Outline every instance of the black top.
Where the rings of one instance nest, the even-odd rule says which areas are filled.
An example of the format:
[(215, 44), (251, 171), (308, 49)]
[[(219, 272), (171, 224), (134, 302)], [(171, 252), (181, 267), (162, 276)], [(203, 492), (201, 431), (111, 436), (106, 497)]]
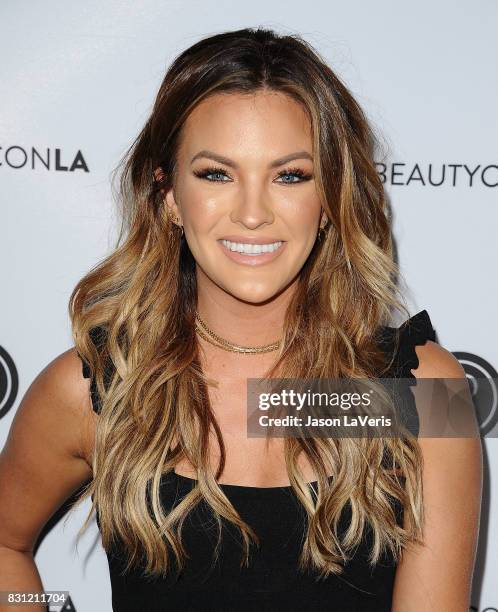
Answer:
[[(138, 568), (123, 576), (124, 560), (118, 547), (107, 553), (112, 591), (112, 603), (114, 612), (204, 611), (291, 611), (390, 612), (396, 564), (387, 552), (372, 571), (367, 561), (372, 542), (371, 531), (367, 527), (363, 540), (341, 575), (315, 581), (316, 574), (298, 572), (297, 567), (305, 526), (306, 514), (290, 485), (281, 487), (249, 487), (221, 483), (221, 488), (245, 521), (254, 529), (260, 538), (261, 549), (251, 546), (250, 567), (239, 569), (242, 552), (241, 537), (238, 530), (223, 519), (222, 543), (217, 564), (213, 563), (213, 549), (217, 540), (217, 525), (205, 502), (201, 502), (185, 521), (182, 536), (189, 557), (185, 570), (176, 581), (174, 572), (167, 578), (150, 580), (143, 577)], [(436, 338), (427, 310), (422, 310), (403, 323), (399, 328), (382, 327), (378, 344), (389, 353), (394, 345), (394, 335), (399, 331), (399, 346), (393, 366), (383, 377), (412, 379), (408, 384), (417, 384), (411, 370), (419, 367), (415, 347)], [(171, 472), (162, 477), (160, 489), (161, 500), (165, 508), (172, 508), (195, 484), (195, 480)], [(351, 518), (351, 510), (348, 503), (343, 511), (339, 525), (340, 533), (346, 530)], [(91, 397), (96, 413), (101, 408), (94, 380), (91, 380)], [(398, 523), (402, 526), (403, 510), (398, 501), (395, 506)], [(412, 431), (418, 434), (418, 417), (413, 409)], [(97, 328), (91, 336), (98, 345), (101, 331)], [(83, 361), (83, 376), (90, 377), (88, 365)], [(316, 488), (316, 481), (308, 484)]]

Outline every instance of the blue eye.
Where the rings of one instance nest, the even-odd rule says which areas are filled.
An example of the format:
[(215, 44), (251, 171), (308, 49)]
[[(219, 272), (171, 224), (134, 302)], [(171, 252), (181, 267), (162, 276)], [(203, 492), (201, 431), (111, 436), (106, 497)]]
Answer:
[[(214, 166), (213, 167), (209, 167), (202, 170), (198, 170), (194, 171), (194, 175), (199, 178), (204, 179), (210, 182), (228, 182), (232, 179), (223, 168)], [(278, 181), (282, 184), (290, 185), (291, 184), (296, 184), (310, 180), (313, 176), (311, 174), (307, 173), (300, 168), (291, 168), (280, 171), (278, 174), (278, 178), (287, 177), (292, 177), (297, 180), (287, 181), (289, 180)], [(218, 178), (208, 178), (211, 177), (217, 177), (221, 176), (228, 177), (229, 180), (226, 180)]]
[(293, 169), (288, 169), (281, 171), (278, 175), (279, 177), (292, 176), (296, 177), (300, 180), (294, 181), (296, 180), (290, 181), (283, 181), (284, 184), (288, 184), (299, 183), (307, 181), (312, 178), (311, 174), (305, 172), (299, 168), (291, 168)]
[(194, 175), (199, 178), (202, 178), (211, 182), (228, 182), (223, 180), (207, 178), (210, 176), (219, 175), (228, 176), (224, 170), (224, 169), (217, 167), (210, 167), (203, 170), (198, 171), (194, 171)]

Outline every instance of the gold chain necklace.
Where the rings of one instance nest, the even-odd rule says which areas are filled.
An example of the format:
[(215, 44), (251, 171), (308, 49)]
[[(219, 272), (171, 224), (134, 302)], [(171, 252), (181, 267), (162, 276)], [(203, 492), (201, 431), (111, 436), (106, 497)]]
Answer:
[(264, 353), (273, 351), (278, 349), (280, 345), (280, 341), (268, 345), (257, 347), (246, 347), (234, 344), (220, 337), (206, 325), (197, 312), (196, 313), (196, 330), (199, 335), (207, 341), (215, 346), (231, 352), (244, 353)]

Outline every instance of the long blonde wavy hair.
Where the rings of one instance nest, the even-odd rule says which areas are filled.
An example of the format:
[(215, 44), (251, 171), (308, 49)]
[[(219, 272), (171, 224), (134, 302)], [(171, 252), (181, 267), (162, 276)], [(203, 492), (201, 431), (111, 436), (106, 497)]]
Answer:
[[(186, 560), (181, 534), (183, 522), (194, 506), (204, 499), (216, 518), (221, 538), (222, 518), (238, 527), (244, 543), (241, 567), (249, 562), (251, 542), (259, 544), (258, 535), (241, 517), (217, 483), (226, 461), (223, 437), (210, 405), (206, 380), (199, 362), (195, 325), (196, 293), (195, 261), (181, 232), (168, 215), (160, 191), (174, 185), (176, 155), (183, 124), (195, 106), (212, 94), (272, 90), (285, 93), (303, 105), (311, 121), (315, 182), (329, 225), (324, 239), (316, 243), (301, 271), (297, 287), (286, 313), (282, 341), (276, 362), (268, 376), (278, 373), (283, 378), (379, 377), (392, 364), (376, 342), (376, 331), (391, 320), (393, 308), (409, 315), (396, 281), (401, 274), (393, 259), (391, 230), (383, 187), (373, 161), (375, 141), (373, 130), (350, 92), (312, 46), (297, 35), (279, 35), (270, 29), (248, 28), (205, 37), (179, 55), (167, 71), (146, 124), (121, 160), (118, 196), (123, 220), (116, 248), (77, 283), (70, 298), (69, 308), (76, 350), (87, 363), (101, 402), (96, 431), (92, 478), (76, 503), (91, 495), (93, 505), (81, 531), (88, 526), (93, 508), (98, 509), (103, 546), (107, 551), (115, 539), (126, 547), (127, 570), (141, 561), (144, 573), (153, 576), (170, 572), (173, 553), (180, 569)], [(342, 563), (360, 542), (366, 525), (372, 528), (373, 542), (369, 559), (373, 565), (387, 549), (398, 559), (403, 547), (410, 541), (420, 541), (422, 524), (421, 455), (415, 436), (381, 438), (285, 438), (284, 448), (289, 481), (308, 518), (299, 567), (313, 566), (322, 576), (343, 571)], [(174, 509), (161, 507), (160, 481), (184, 457), (195, 467), (197, 479), (194, 487)], [(318, 478), (318, 495), (314, 500), (296, 461), (304, 452)], [(215, 475), (210, 468), (208, 441), (214, 430), (222, 457)], [(343, 538), (338, 538), (337, 525), (341, 512), (349, 502), (353, 518)], [(393, 499), (403, 505), (406, 527), (398, 525)], [(165, 178), (158, 182), (152, 173), (160, 166)]]

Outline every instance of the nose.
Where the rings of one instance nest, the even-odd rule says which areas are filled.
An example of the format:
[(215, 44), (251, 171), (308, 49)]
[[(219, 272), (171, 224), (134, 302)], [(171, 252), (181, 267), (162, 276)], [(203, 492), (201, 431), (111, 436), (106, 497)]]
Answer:
[(230, 213), (230, 218), (233, 223), (241, 225), (250, 229), (256, 229), (261, 226), (267, 224), (271, 224), (274, 220), (274, 214), (271, 207), (265, 197), (263, 191), (256, 190), (252, 187), (240, 195), (237, 202), (236, 201)]

